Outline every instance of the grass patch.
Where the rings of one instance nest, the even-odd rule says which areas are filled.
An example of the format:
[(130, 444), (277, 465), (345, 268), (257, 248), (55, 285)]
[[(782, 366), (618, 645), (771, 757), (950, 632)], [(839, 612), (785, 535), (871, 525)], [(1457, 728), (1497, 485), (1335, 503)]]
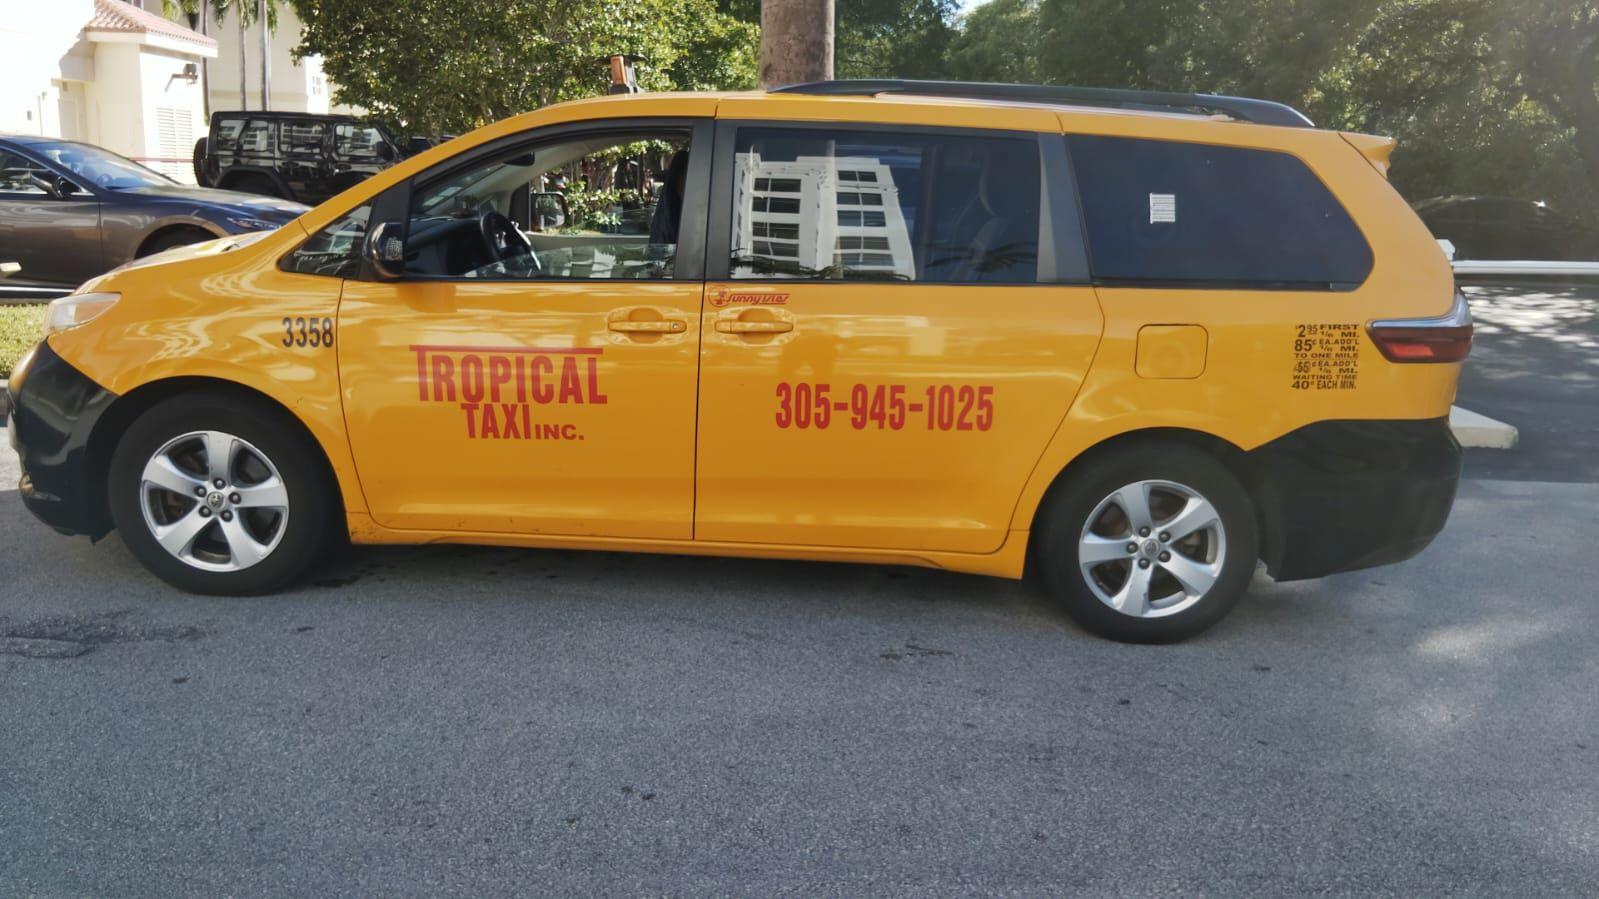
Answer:
[(8, 379), (16, 361), (42, 337), (47, 310), (46, 304), (16, 306), (0, 306), (0, 379)]

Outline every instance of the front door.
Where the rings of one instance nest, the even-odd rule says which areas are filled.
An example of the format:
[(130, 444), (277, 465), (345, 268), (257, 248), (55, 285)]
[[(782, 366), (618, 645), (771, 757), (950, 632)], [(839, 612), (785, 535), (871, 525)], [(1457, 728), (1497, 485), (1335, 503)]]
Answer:
[(0, 262), (14, 262), (22, 266), (19, 272), (0, 279), (0, 292), (11, 291), (47, 295), (64, 292), (105, 270), (101, 241), (99, 200), (91, 193), (76, 186), (71, 194), (56, 197), (35, 179), (65, 184), (72, 183), (37, 161), (0, 146)]
[(719, 131), (709, 269), (702, 355), (696, 520), (696, 539), (777, 544), (984, 553), (1003, 545), (1023, 483), (1071, 404), (1098, 342), (1102, 317), (1092, 288), (1085, 283), (1080, 243), (1068, 261), (1049, 221), (1065, 221), (1069, 188), (1049, 194), (1052, 216), (1041, 216), (1041, 153), (1061, 152), (1059, 140), (1026, 133), (721, 123)]
[[(406, 223), (404, 275), (398, 280), (346, 281), (340, 307), (337, 344), (347, 424), (363, 491), (375, 521), (392, 529), (673, 539), (691, 538), (696, 390), (703, 251), (703, 198), (708, 177), (709, 125), (668, 119), (535, 133), (526, 143), (500, 144), (444, 164), (393, 190), (409, 192), (402, 202), (386, 194), (376, 202), (373, 220), (383, 221), (399, 208)], [(571, 215), (560, 230), (529, 234), (527, 211), (515, 205), (565, 184)], [(643, 190), (620, 191), (611, 186), (622, 159), (642, 158), (656, 178)]]

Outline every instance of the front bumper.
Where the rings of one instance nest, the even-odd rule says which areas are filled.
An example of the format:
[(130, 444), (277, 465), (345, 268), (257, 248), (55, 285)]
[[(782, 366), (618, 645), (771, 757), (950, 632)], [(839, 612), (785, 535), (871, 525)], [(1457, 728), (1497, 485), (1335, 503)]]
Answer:
[(1446, 419), (1320, 422), (1297, 430), (1250, 452), (1252, 490), (1261, 518), (1263, 558), (1271, 575), (1278, 580), (1304, 579), (1401, 561), (1420, 553), (1444, 527), (1454, 500), (1462, 464), (1462, 451)]
[(45, 342), (39, 343), (21, 385), (9, 387), (11, 407), (10, 440), (18, 455), (22, 470), (19, 491), (25, 506), (37, 517), (63, 534), (86, 534), (97, 540), (112, 528), (105, 499), (105, 472), (92, 470), (89, 439), (96, 423), (117, 397), (62, 360)]

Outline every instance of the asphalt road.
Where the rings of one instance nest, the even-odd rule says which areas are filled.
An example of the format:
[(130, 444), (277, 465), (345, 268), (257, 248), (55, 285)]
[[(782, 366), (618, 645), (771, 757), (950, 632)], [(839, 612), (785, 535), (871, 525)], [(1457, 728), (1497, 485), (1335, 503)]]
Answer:
[[(1236, 614), (1207, 636), (1172, 648), (1127, 647), (1085, 636), (1019, 584), (936, 572), (836, 565), (455, 548), (356, 551), (295, 592), (249, 601), (179, 595), (145, 576), (118, 542), (59, 538), (26, 516), (13, 489), (0, 495), (0, 895), (397, 895), (1017, 892), (1275, 894), (1320, 892), (1590, 894), (1599, 886), (1599, 609), (1592, 600), (1599, 485), (1469, 481), (1447, 532), (1427, 553), (1405, 565), (1290, 586), (1260, 580)], [(0, 483), (15, 482), (15, 457), (3, 454)]]
[(1520, 442), (1515, 452), (1484, 450), (1467, 453), (1468, 476), (1556, 481), (1599, 482), (1599, 285), (1551, 285), (1482, 285), (1465, 288), (1476, 323), (1474, 346), (1463, 372), (1458, 404), (1518, 427)]
[(1522, 428), (1523, 448), (1497, 456), (1473, 453), (1450, 527), (1423, 556), (1399, 566), (1282, 586), (1260, 577), (1237, 612), (1213, 632), (1179, 647), (1127, 647), (1085, 636), (1021, 584), (937, 572), (860, 566), (440, 547), (351, 551), (294, 592), (253, 600), (178, 595), (144, 574), (115, 538), (98, 544), (58, 537), (25, 514), (15, 492), (16, 458), (0, 448), (0, 895), (314, 895), (1078, 893), (1593, 895), (1599, 888), (1599, 619), (1592, 535), (1599, 531), (1599, 482), (1586, 446), (1597, 449), (1592, 297), (1473, 294), (1482, 334), (1460, 401)]

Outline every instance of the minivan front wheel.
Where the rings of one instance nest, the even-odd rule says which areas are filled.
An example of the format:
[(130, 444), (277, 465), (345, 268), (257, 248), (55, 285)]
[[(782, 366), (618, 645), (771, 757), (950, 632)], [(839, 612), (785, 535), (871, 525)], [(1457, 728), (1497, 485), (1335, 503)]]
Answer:
[(313, 564), (326, 539), (330, 519), (319, 459), (281, 412), (262, 404), (216, 394), (182, 395), (153, 407), (132, 423), (112, 456), (108, 490), (113, 518), (130, 551), (155, 574), (175, 586), (197, 593), (244, 595), (268, 592), (287, 584)]
[(1258, 552), (1258, 537), (1253, 507), (1246, 490), (1223, 464), (1197, 450), (1181, 446), (1146, 446), (1089, 460), (1064, 483), (1045, 509), (1036, 556), (1047, 587), (1073, 619), (1093, 632), (1122, 641), (1155, 643), (1182, 640), (1215, 624), (1240, 600), (1252, 576)]

